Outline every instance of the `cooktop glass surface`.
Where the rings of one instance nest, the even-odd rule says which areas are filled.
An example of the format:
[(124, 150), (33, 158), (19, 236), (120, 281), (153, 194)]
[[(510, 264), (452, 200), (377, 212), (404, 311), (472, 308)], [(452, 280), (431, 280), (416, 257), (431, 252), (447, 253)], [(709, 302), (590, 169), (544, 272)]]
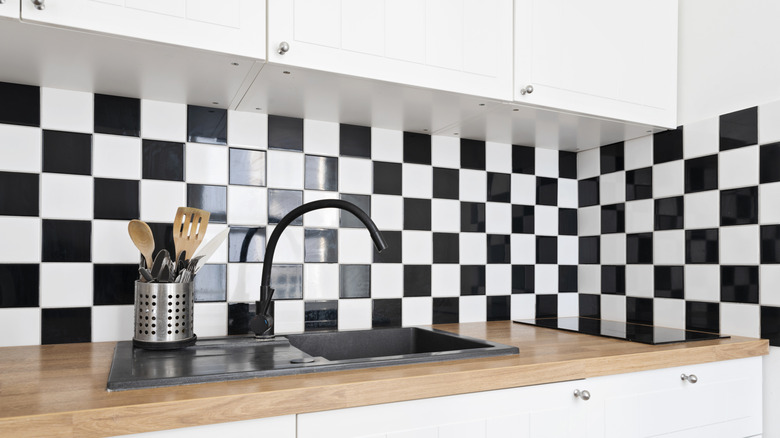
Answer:
[(606, 337), (654, 345), (702, 340), (720, 339), (730, 337), (714, 333), (700, 332), (630, 323), (579, 317), (563, 317), (557, 318), (523, 319), (513, 321), (518, 323)]

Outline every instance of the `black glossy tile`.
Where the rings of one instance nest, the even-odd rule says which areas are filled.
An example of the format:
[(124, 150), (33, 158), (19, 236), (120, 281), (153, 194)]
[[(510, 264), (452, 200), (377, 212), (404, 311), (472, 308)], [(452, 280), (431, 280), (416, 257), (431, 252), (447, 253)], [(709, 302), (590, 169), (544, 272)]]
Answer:
[(578, 207), (584, 207), (598, 205), (600, 201), (599, 190), (599, 177), (595, 177), (587, 179), (578, 180)]
[(305, 160), (304, 188), (312, 190), (338, 191), (338, 158), (334, 157), (329, 157), (306, 155)]
[(42, 219), (42, 262), (91, 262), (91, 221), (63, 220), (56, 220)]
[(0, 171), (0, 215), (23, 216), (39, 216), (39, 184), (40, 175), (31, 173), (4, 172)]
[(303, 264), (278, 264), (274, 263), (270, 281), (271, 286), (275, 291), (273, 297), (274, 300), (295, 300), (303, 298)]
[[(514, 145), (512, 147), (512, 173), (535, 175), (535, 150), (533, 147)], [(576, 170), (576, 163), (575, 168)]]
[(466, 139), (460, 139), (460, 147), (461, 169), (468, 169), (485, 170), (486, 166), (486, 150), (485, 141)]
[(678, 127), (677, 129), (665, 131), (659, 133), (653, 134), (653, 160), (654, 164), (658, 164), (671, 161), (678, 160), (683, 158), (683, 127)]
[(625, 265), (603, 265), (601, 268), (601, 288), (602, 294), (608, 294), (625, 295), (626, 291), (625, 270)]
[(752, 145), (758, 144), (758, 107), (752, 107), (746, 109), (719, 116), (720, 148), (721, 151)]
[(686, 254), (686, 264), (717, 264), (719, 261), (719, 229), (700, 229), (698, 230), (686, 230), (685, 234)]
[(558, 208), (558, 221), (559, 235), (577, 235), (578, 231), (577, 209), (569, 208)]
[(435, 324), (459, 323), (459, 298), (455, 297), (450, 297), (448, 298), (433, 298), (433, 316), (432, 323)]
[(754, 224), (758, 224), (758, 186), (720, 191), (720, 212), (721, 216), (720, 221), (721, 226), (737, 225)]
[(535, 293), (535, 270), (534, 265), (512, 265), (512, 294), (529, 293)]
[(431, 265), (404, 265), (404, 275), (403, 282), (404, 286), (403, 295), (405, 297), (416, 297), (431, 296)]
[(652, 167), (646, 167), (646, 168), (631, 170), (626, 172), (626, 201), (648, 199), (652, 198)]
[(373, 161), (373, 194), (402, 195), (402, 164), (398, 163), (394, 163)]
[(578, 292), (578, 265), (561, 265), (558, 269), (558, 292)]
[(601, 207), (601, 234), (616, 233), (621, 233), (625, 232), (625, 204), (621, 203), (619, 204), (605, 205)]
[(154, 253), (156, 256), (162, 249), (166, 249), (171, 254), (175, 254), (175, 247), (173, 241), (173, 227), (172, 223), (159, 223), (147, 222), (151, 230), (154, 237), (155, 246)]
[[(255, 303), (228, 303), (228, 309), (227, 328), (228, 335), (240, 335), (249, 333), (249, 323), (256, 314)], [(269, 309), (272, 316), (274, 308), (273, 301)]]
[(99, 94), (94, 94), (94, 132), (99, 133), (140, 137), (140, 99)]
[(226, 109), (189, 105), (187, 107), (187, 142), (208, 143), (222, 145), (227, 144), (227, 122), (228, 114)]
[(144, 139), (142, 147), (142, 175), (144, 179), (151, 179), (177, 181), (184, 181), (184, 143), (179, 143), (151, 140)]
[(626, 237), (626, 262), (629, 264), (653, 264), (653, 233), (647, 232), (649, 233), (628, 234)]
[(460, 294), (461, 296), (474, 295), (486, 295), (486, 270), (485, 265), (460, 265), (461, 290)]
[(304, 327), (305, 331), (316, 331), (337, 330), (338, 326), (338, 300), (329, 300), (327, 301), (306, 301), (304, 305)]
[(3, 82), (0, 82), (0, 119), (0, 123), (30, 126), (40, 126), (40, 87)]
[(403, 161), (406, 163), (431, 164), (431, 153), (432, 155), (431, 139), (430, 135), (408, 132), (403, 132)]
[(401, 327), (402, 301), (401, 299), (374, 299), (372, 302), (372, 328), (389, 327)]
[(23, 307), (39, 307), (40, 264), (0, 264), (0, 308)]
[(535, 229), (535, 217), (534, 213), (535, 207), (533, 206), (517, 205), (512, 205), (512, 233), (533, 234)]
[(780, 225), (762, 225), (760, 228), (760, 240), (761, 264), (776, 264), (780, 263)]
[(579, 308), (579, 315), (582, 317), (601, 318), (600, 307), (600, 295), (586, 294), (578, 294)]
[(487, 321), (502, 321), (511, 319), (511, 303), (510, 296), (486, 296), (487, 304)]
[(370, 298), (371, 277), (370, 272), (370, 265), (347, 265), (343, 264), (339, 266), (340, 281), (339, 286), (339, 298)]
[(685, 160), (685, 172), (684, 177), (685, 193), (691, 193), (717, 189), (718, 187), (718, 154)]
[(654, 268), (654, 297), (659, 298), (667, 298), (684, 299), (684, 266), (662, 266), (656, 265)]
[(553, 318), (558, 316), (557, 308), (558, 304), (557, 295), (536, 295), (536, 310), (536, 318)]
[(653, 299), (648, 298), (626, 297), (626, 321), (629, 323), (651, 325), (654, 323), (653, 303)]
[(557, 264), (557, 237), (553, 236), (536, 236), (536, 264)]
[(198, 272), (193, 284), (194, 296), (196, 302), (226, 302), (226, 287), (227, 265), (223, 264), (205, 264)]
[[(369, 195), (341, 194), (339, 199), (352, 203), (362, 210), (371, 217), (371, 198)], [(340, 226), (348, 228), (365, 228), (365, 227), (356, 216), (349, 212), (344, 210), (339, 210), (340, 218)]]
[(760, 172), (760, 183), (767, 183), (780, 181), (780, 142), (778, 142), (760, 146), (759, 152), (760, 156), (759, 160)]
[(761, 338), (770, 340), (770, 346), (780, 346), (780, 307), (761, 306), (760, 310)]
[(509, 203), (511, 199), (511, 175), (507, 174), (489, 172), (487, 182), (487, 190), (488, 188), (487, 199), (490, 202), (502, 202)]
[(139, 180), (122, 180), (116, 179), (94, 178), (94, 219), (110, 219), (125, 220), (136, 219), (140, 217), (139, 204)]
[(303, 120), (304, 119), (272, 115), (268, 115), (268, 147), (271, 149), (281, 149), (303, 151), (303, 131), (304, 127)]
[(559, 178), (576, 179), (577, 177), (577, 154), (574, 152), (559, 151)]
[(371, 127), (344, 124), (340, 124), (340, 156), (353, 156), (358, 157), (371, 158)]
[(266, 241), (266, 231), (265, 227), (231, 227), (228, 237), (228, 261), (232, 263), (235, 262), (262, 262), (264, 257)]
[(459, 233), (433, 233), (433, 263), (459, 263)]
[(461, 202), (461, 232), (485, 232), (485, 224), (486, 220), (485, 205), (484, 203), (469, 202)]
[(229, 184), (235, 185), (262, 186), (266, 186), (266, 152), (262, 151), (234, 148), (229, 148)]
[(402, 235), (401, 231), (380, 230), (387, 244), (387, 248), (380, 253), (373, 251), (374, 257), (373, 261), (376, 263), (401, 263), (402, 259)]
[(686, 301), (686, 330), (700, 331), (716, 333), (720, 333), (720, 312), (719, 303), (714, 303), (690, 301)]
[(491, 264), (495, 263), (508, 264), (511, 262), (511, 235), (507, 235), (487, 234), (487, 262)]
[(129, 305), (134, 304), (134, 287), (135, 281), (139, 279), (138, 264), (94, 264), (93, 269), (93, 305)]
[(304, 228), (304, 262), (309, 263), (338, 263), (338, 229), (316, 229)]
[(759, 266), (721, 266), (721, 288), (720, 301), (725, 302), (750, 303), (755, 304), (759, 303)]
[(578, 247), (579, 251), (579, 264), (600, 264), (600, 236), (588, 236), (586, 237), (579, 237), (579, 243)]
[[(285, 215), (303, 203), (303, 192), (296, 190), (290, 190), (268, 189), (268, 224), (278, 224)], [(303, 225), (303, 217), (299, 216), (289, 225)]]
[(191, 184), (187, 184), (187, 206), (202, 209), (210, 212), (209, 223), (226, 223), (227, 203), (227, 186), (222, 186)]
[(431, 200), (429, 199), (404, 198), (404, 208), (403, 212), (404, 220), (404, 230), (431, 230)]
[(600, 155), (600, 174), (606, 174), (624, 170), (624, 141), (600, 147), (599, 149)]
[(556, 178), (536, 177), (536, 203), (539, 205), (557, 206), (558, 200), (558, 184)]
[(459, 199), (459, 169), (435, 168), (433, 170), (433, 198), (452, 199)]
[(682, 195), (678, 197), (664, 198), (655, 200), (655, 230), (662, 230), (683, 229), (684, 225), (684, 201)]
[(83, 307), (81, 308), (47, 308), (41, 309), (41, 343), (44, 345), (54, 344), (91, 342), (91, 307)]
[(46, 172), (85, 175), (92, 175), (92, 135), (90, 134), (45, 130), (43, 130), (42, 137), (42, 151), (43, 163), (42, 170)]

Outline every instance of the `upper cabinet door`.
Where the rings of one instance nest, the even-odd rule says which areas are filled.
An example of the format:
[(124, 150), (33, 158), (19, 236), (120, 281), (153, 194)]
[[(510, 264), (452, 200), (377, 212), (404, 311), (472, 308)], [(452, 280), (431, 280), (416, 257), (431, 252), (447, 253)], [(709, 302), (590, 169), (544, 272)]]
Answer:
[(515, 0), (515, 101), (608, 118), (670, 128), (676, 127), (677, 65), (677, 0)]
[(85, 30), (153, 41), (260, 59), (265, 59), (265, 1), (259, 0), (91, 0), (37, 0), (43, 7), (34, 5), (33, 0), (22, 0), (21, 17), (26, 21)]
[(428, 88), (505, 100), (512, 100), (512, 0), (269, 0), (268, 59), (272, 62)]
[(2, 3), (0, 3), (0, 18), (14, 18), (19, 19), (20, 10), (20, 0), (6, 0)]

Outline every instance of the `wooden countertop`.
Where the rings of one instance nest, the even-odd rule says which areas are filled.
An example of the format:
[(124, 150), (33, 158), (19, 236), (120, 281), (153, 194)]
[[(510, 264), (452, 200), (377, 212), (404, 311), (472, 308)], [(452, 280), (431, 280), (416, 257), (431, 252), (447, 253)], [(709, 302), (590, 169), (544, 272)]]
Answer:
[(108, 393), (105, 388), (115, 343), (93, 343), (0, 348), (0, 436), (98, 437), (218, 423), (490, 390), (764, 355), (768, 353), (768, 341), (738, 337), (726, 339), (654, 346), (517, 324), (507, 321), (480, 323), (437, 325), (439, 329), (519, 347), (521, 354), (514, 356), (287, 376)]

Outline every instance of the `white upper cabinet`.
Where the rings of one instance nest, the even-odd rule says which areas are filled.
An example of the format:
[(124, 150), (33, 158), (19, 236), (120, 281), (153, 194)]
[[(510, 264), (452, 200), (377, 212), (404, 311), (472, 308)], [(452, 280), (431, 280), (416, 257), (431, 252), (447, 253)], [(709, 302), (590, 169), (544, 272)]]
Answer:
[(19, 18), (19, 10), (20, 6), (19, 4), (20, 0), (7, 0), (0, 2), (0, 18)]
[(677, 0), (515, 0), (515, 74), (514, 101), (601, 117), (670, 128), (676, 127), (677, 65)]
[(265, 59), (265, 28), (266, 14), (265, 1), (259, 0), (101, 0), (15, 0), (22, 2), (21, 18), (25, 21), (84, 30), (195, 48), (258, 59)]
[(268, 60), (277, 63), (433, 89), (504, 100), (512, 100), (512, 0), (268, 0)]

